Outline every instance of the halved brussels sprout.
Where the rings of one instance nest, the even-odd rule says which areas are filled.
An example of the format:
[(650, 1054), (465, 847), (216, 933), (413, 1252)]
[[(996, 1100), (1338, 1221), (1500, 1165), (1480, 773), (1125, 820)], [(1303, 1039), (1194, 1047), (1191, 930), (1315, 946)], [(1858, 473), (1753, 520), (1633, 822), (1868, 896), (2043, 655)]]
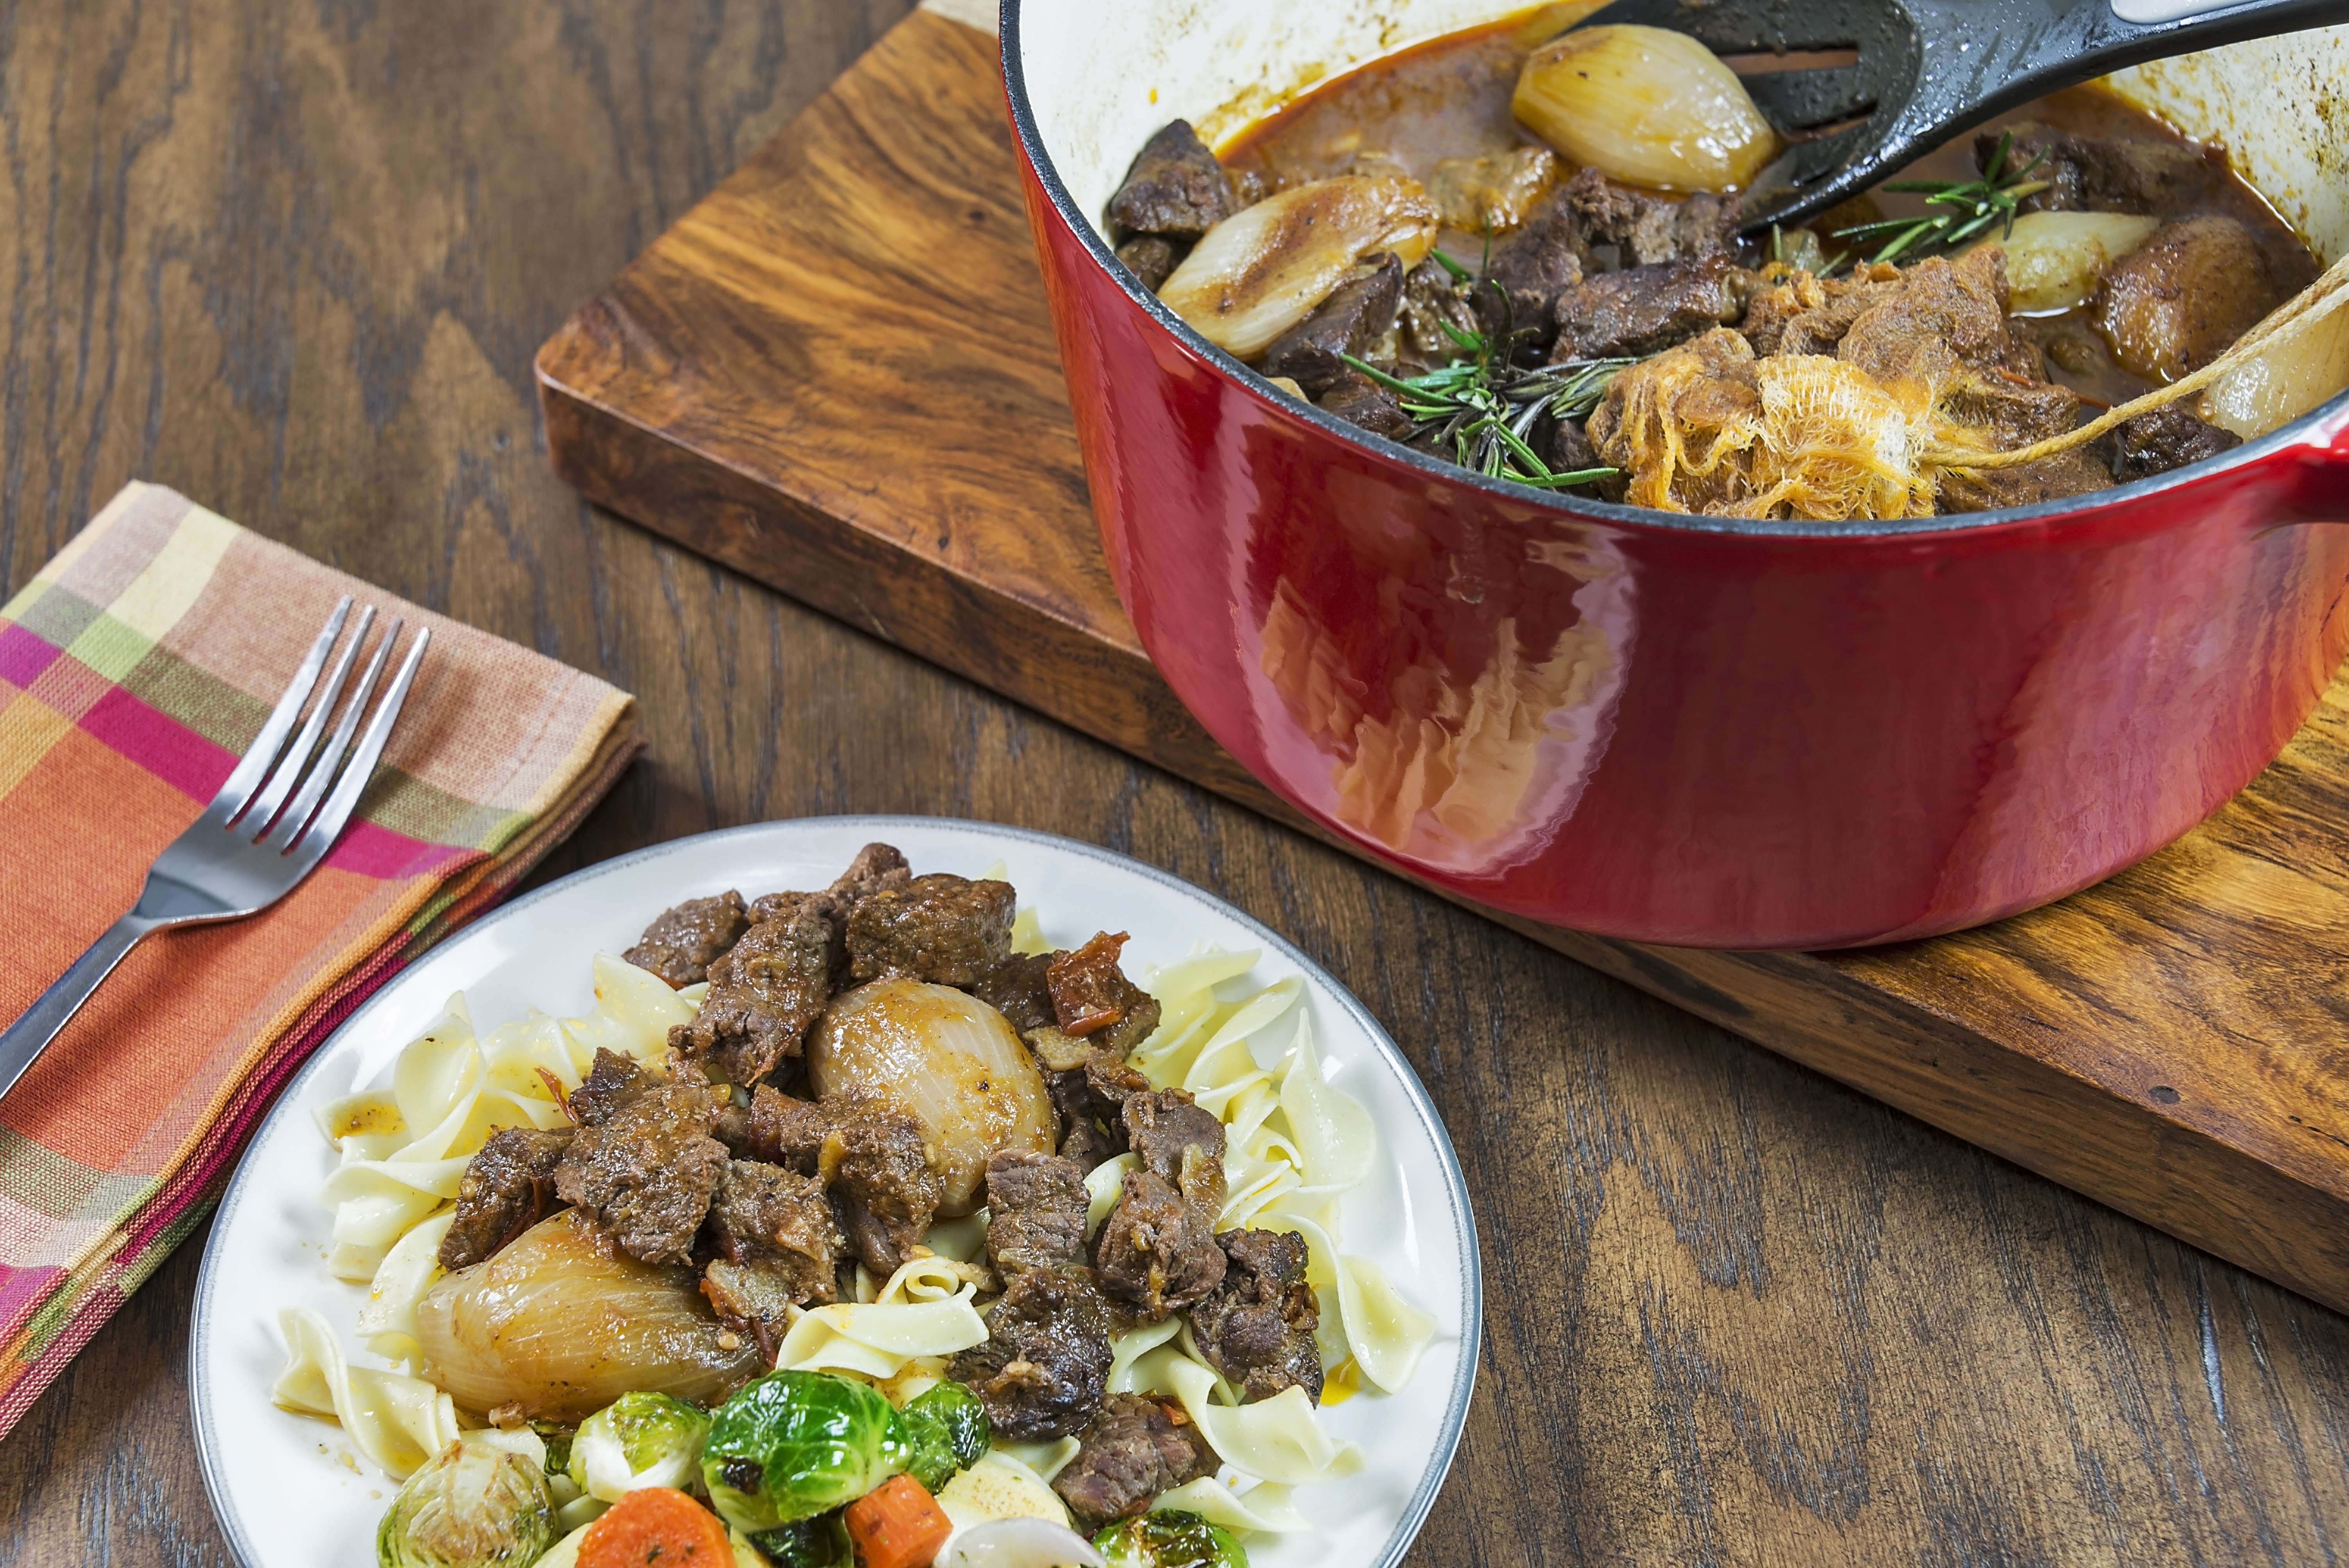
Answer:
[(379, 1526), (377, 1545), (378, 1568), (516, 1568), (536, 1562), (555, 1542), (558, 1532), (546, 1479), (540, 1466), (514, 1452), (460, 1438), (411, 1476), (394, 1498)]
[(944, 1380), (907, 1403), (901, 1413), (914, 1451), (909, 1472), (933, 1495), (956, 1474), (973, 1464), (988, 1450), (992, 1428), (980, 1400), (967, 1386)]
[(571, 1480), (586, 1494), (611, 1503), (632, 1491), (648, 1487), (688, 1489), (698, 1482), (701, 1445), (709, 1426), (709, 1418), (691, 1404), (660, 1393), (630, 1392), (584, 1421), (571, 1442), (567, 1470)]
[(1230, 1532), (1195, 1513), (1168, 1509), (1127, 1519), (1102, 1529), (1092, 1540), (1111, 1568), (1248, 1568), (1246, 1551)]
[(808, 1518), (856, 1500), (891, 1476), (909, 1470), (914, 1455), (904, 1422), (884, 1396), (868, 1385), (821, 1373), (782, 1370), (753, 1380), (717, 1409), (702, 1449), (701, 1471), (715, 1510), (729, 1522), (753, 1534)]

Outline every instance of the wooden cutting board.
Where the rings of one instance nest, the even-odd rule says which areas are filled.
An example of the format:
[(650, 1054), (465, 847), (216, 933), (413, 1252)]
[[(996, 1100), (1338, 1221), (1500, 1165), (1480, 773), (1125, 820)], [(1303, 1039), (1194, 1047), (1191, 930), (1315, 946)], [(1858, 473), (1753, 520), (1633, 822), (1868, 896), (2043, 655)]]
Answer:
[[(1306, 826), (1200, 729), (1154, 671), (1119, 606), (1100, 551), (1018, 182), (991, 33), (927, 9), (900, 24), (811, 108), (661, 238), (546, 344), (537, 357), (551, 454), (560, 473), (594, 500), (806, 603), (1273, 817)], [(1705, 953), (1615, 942), (1492, 914), (1538, 941), (2337, 1309), (2349, 1305), (2349, 689), (2338, 681), (2287, 753), (2209, 822), (2137, 868), (2056, 905), (1981, 930), (1901, 947), (1820, 954)]]

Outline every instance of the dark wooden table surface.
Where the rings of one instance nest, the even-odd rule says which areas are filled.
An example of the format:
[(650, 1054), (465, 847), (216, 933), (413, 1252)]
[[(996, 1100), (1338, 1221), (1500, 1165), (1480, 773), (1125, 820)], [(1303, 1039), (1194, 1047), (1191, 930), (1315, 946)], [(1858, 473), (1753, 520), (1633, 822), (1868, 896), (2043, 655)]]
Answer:
[[(688, 556), (577, 500), (547, 470), (529, 368), (533, 349), (571, 310), (896, 19), (893, 0), (0, 0), (0, 573), (12, 592), (126, 479), (151, 478), (371, 581), (617, 681), (641, 696), (650, 751), (547, 875), (648, 842), (746, 820), (835, 811), (926, 812), (1012, 821), (1113, 846), (1199, 882), (1287, 932), (1366, 999), (1426, 1078), (1457, 1139), (1482, 1222), (1488, 1292), (1482, 1375), (1464, 1446), (1414, 1556), (1426, 1563), (2330, 1563), (2349, 1549), (2349, 1322)], [(191, 1440), (184, 1365), (200, 1231), (0, 1444), (0, 1564), (224, 1565)]]

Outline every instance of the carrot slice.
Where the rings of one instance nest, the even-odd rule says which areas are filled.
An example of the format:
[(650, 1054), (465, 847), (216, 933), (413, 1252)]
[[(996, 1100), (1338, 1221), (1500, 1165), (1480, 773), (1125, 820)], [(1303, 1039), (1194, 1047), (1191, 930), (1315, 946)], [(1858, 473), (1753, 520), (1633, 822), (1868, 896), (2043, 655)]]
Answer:
[(843, 1518), (864, 1568), (929, 1568), (953, 1528), (926, 1488), (911, 1475), (900, 1474), (846, 1508)]
[(719, 1520), (682, 1491), (667, 1488), (646, 1488), (630, 1492), (592, 1523), (582, 1537), (575, 1568), (730, 1568), (736, 1559), (725, 1527)]

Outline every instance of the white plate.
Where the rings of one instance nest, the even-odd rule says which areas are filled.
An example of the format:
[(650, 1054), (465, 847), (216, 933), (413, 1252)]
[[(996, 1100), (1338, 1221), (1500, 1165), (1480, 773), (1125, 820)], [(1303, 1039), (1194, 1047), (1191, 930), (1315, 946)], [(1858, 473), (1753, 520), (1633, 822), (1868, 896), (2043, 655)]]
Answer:
[(1090, 845), (1007, 827), (931, 819), (833, 818), (759, 825), (673, 841), (582, 871), (479, 921), (397, 977), (334, 1033), (273, 1109), (226, 1189), (202, 1266), (190, 1350), (194, 1420), (206, 1485), (226, 1536), (248, 1568), (372, 1563), (375, 1529), (395, 1485), (357, 1455), (336, 1424), (277, 1409), (267, 1392), (285, 1358), (276, 1315), (294, 1305), (318, 1307), (357, 1355), (353, 1325), (365, 1288), (333, 1279), (323, 1267), (331, 1216), (316, 1197), (335, 1159), (312, 1120), (312, 1108), (387, 1077), (396, 1054), (462, 988), (483, 1028), (536, 1007), (576, 1016), (591, 1003), (590, 954), (626, 949), (655, 913), (681, 899), (734, 887), (746, 893), (825, 885), (866, 841), (894, 842), (917, 871), (977, 875), (999, 861), (1051, 940), (1071, 946), (1102, 928), (1129, 931), (1128, 966), (1180, 957), (1196, 942), (1264, 950), (1253, 983), (1301, 974), (1327, 1078), (1365, 1104), (1381, 1133), (1383, 1159), (1341, 1209), (1346, 1249), (1371, 1257), (1439, 1327), (1411, 1384), (1396, 1396), (1360, 1395), (1324, 1412), (1330, 1431), (1362, 1444), (1368, 1462), (1360, 1475), (1296, 1494), (1319, 1531), (1251, 1551), (1259, 1568), (1311, 1563), (1389, 1565), (1401, 1561), (1447, 1471), (1469, 1408), (1482, 1305), (1474, 1224), (1460, 1167), (1430, 1099), (1398, 1049), (1365, 1009), (1292, 945), (1261, 924), (1168, 874)]

